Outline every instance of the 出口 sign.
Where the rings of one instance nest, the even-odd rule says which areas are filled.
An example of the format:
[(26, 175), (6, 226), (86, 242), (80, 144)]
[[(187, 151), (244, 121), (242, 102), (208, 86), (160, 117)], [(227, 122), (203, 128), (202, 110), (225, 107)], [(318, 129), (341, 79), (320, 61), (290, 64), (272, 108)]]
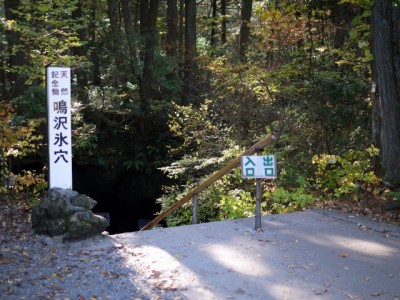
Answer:
[(242, 178), (268, 178), (272, 179), (277, 178), (277, 172), (276, 155), (269, 155), (267, 156), (242, 156), (241, 158)]
[(72, 157), (71, 134), (71, 75), (70, 68), (66, 67), (47, 67), (46, 74), (47, 97), (48, 123), (48, 139), (49, 161), (49, 188), (57, 187), (67, 189), (72, 189)]

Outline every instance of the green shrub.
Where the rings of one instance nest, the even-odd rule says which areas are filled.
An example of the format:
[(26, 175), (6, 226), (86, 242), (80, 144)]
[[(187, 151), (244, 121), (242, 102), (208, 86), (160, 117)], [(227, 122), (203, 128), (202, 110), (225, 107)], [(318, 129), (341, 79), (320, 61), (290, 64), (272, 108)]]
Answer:
[(254, 194), (250, 193), (250, 192), (239, 189), (235, 189), (222, 196), (219, 205), (219, 219), (223, 220), (230, 219), (246, 218), (247, 217), (253, 216), (255, 211), (255, 207)]
[(278, 187), (272, 191), (268, 191), (264, 193), (264, 197), (267, 201), (269, 203), (270, 209), (272, 213), (282, 213), (295, 211), (306, 207), (314, 201), (314, 196), (306, 192), (305, 187), (300, 187), (292, 191), (287, 190), (281, 187)]
[(364, 151), (354, 150), (350, 150), (341, 156), (324, 154), (314, 156), (312, 161), (317, 167), (315, 180), (317, 189), (318, 188), (329, 195), (339, 198), (344, 195), (350, 194), (357, 190), (361, 185), (366, 184), (377, 183), (377, 178), (374, 173), (371, 163), (371, 157), (378, 154), (379, 150), (373, 146), (372, 146)]

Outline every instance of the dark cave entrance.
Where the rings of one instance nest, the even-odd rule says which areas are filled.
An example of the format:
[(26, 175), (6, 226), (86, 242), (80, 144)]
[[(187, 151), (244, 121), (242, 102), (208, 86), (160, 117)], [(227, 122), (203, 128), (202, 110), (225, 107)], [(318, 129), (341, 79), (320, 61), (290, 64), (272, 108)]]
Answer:
[(162, 192), (161, 188), (168, 180), (162, 172), (156, 171), (150, 174), (146, 174), (134, 171), (127, 171), (109, 170), (95, 166), (73, 166), (73, 189), (94, 199), (98, 204), (93, 208), (94, 213), (102, 215), (108, 218), (110, 222), (110, 226), (106, 230), (113, 234), (127, 232), (136, 231), (143, 227), (146, 223), (154, 218), (156, 213), (160, 211), (160, 205), (156, 203), (156, 199), (160, 196)]

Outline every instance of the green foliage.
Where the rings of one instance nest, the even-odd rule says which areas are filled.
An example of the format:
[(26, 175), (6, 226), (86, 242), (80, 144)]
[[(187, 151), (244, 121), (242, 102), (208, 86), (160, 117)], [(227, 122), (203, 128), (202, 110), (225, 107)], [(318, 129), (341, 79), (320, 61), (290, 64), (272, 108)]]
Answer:
[(27, 84), (30, 85), (36, 82), (44, 83), (45, 66), (50, 65), (63, 65), (82, 68), (87, 62), (86, 58), (73, 55), (71, 55), (71, 48), (83, 46), (78, 36), (78, 30), (82, 29), (82, 23), (77, 20), (72, 18), (71, 14), (76, 8), (77, 0), (69, 1), (46, 1), (34, 2), (27, 0), (21, 0), (18, 10), (14, 12), (19, 18), (16, 20), (7, 20), (7, 28), (16, 32), (20, 35), (20, 39), (22, 43), (13, 45), (12, 53), (16, 53), (20, 51), (26, 55), (27, 61), (26, 65), (15, 66), (11, 66), (11, 71), (18, 73), (27, 79)]
[(24, 95), (18, 97), (11, 100), (11, 104), (13, 104), (19, 115), (24, 119), (42, 119), (46, 118), (46, 111), (47, 113), (46, 104), (46, 92), (44, 88), (39, 86), (31, 86)]
[(362, 72), (368, 72), (369, 64), (373, 58), (370, 48), (370, 17), (374, 1), (372, 0), (342, 0), (341, 3), (349, 3), (359, 8), (361, 12), (354, 17), (352, 21), (352, 25), (348, 33), (349, 37), (345, 43), (344, 47), (341, 49), (333, 49), (332, 53), (336, 54), (336, 63), (341, 66), (346, 65), (353, 67), (356, 70)]
[[(218, 203), (221, 191), (219, 187), (215, 185), (206, 190), (205, 192), (200, 194), (198, 199), (197, 218), (199, 223), (214, 221), (218, 220)], [(188, 224), (192, 223), (192, 214), (193, 208), (192, 201), (189, 201), (180, 208), (171, 214), (166, 220), (167, 225), (170, 227)], [(182, 189), (177, 185), (168, 187), (164, 194), (158, 201), (161, 205), (163, 210), (171, 206), (176, 201), (177, 201), (189, 191), (189, 188)]]
[[(247, 217), (253, 215), (255, 210), (254, 205), (254, 185), (248, 181), (244, 181), (241, 177), (240, 168), (224, 176), (211, 186), (198, 195), (198, 222), (207, 222), (221, 220)], [(179, 199), (186, 195), (194, 185), (187, 182), (183, 186), (176, 185), (165, 187), (165, 193), (158, 201), (161, 205), (163, 209), (167, 208)], [(175, 226), (183, 224), (188, 224), (192, 222), (192, 205), (190, 201), (167, 218), (167, 226)], [(226, 152), (225, 160), (235, 154), (237, 155), (237, 150)], [(169, 173), (169, 168), (163, 170)], [(187, 170), (180, 170), (180, 172), (187, 172)], [(174, 169), (173, 173), (178, 170)]]
[(315, 197), (311, 194), (307, 193), (304, 187), (297, 188), (292, 191), (287, 190), (283, 187), (279, 187), (271, 191), (266, 191), (263, 195), (267, 201), (270, 207), (272, 213), (281, 213), (292, 212), (306, 207), (315, 201)]
[(254, 216), (255, 210), (255, 206), (254, 193), (250, 193), (250, 192), (238, 189), (229, 191), (226, 195), (222, 195), (219, 206), (219, 219), (222, 220), (244, 218)]
[(394, 191), (392, 191), (388, 194), (393, 197), (397, 200), (400, 200), (400, 192)]
[(12, 191), (14, 200), (22, 201), (32, 207), (37, 204), (41, 201), (44, 194), (48, 187), (47, 181), (45, 179), (45, 173), (38, 174), (34, 171), (29, 171), (31, 170), (25, 171), (25, 170), (15, 178), (15, 185)]
[(0, 196), (8, 201), (22, 201), (29, 205), (33, 205), (41, 199), (44, 191), (47, 187), (47, 182), (45, 181), (44, 174), (38, 174), (34, 171), (26, 170), (22, 171), (21, 174), (14, 175), (11, 171), (13, 158), (14, 159), (34, 154), (38, 152), (38, 145), (42, 142), (41, 137), (38, 137), (34, 134), (35, 122), (30, 120), (24, 125), (18, 124), (15, 121), (14, 111), (11, 105), (0, 102), (0, 191)]
[(143, 172), (150, 174), (165, 161), (166, 148), (171, 142), (169, 132), (167, 127), (168, 115), (173, 112), (173, 105), (168, 101), (159, 101), (153, 100), (148, 102), (148, 107), (144, 110), (135, 94), (137, 87), (128, 82), (125, 87), (119, 89), (109, 86), (102, 88), (94, 87), (88, 92), (89, 100), (87, 104), (74, 99), (72, 117), (74, 132), (74, 161), (82, 165), (96, 165), (108, 168), (115, 168)]
[(377, 183), (377, 178), (374, 174), (371, 164), (371, 157), (378, 155), (379, 150), (372, 146), (364, 151), (356, 150), (348, 151), (341, 156), (324, 154), (314, 156), (312, 161), (317, 167), (315, 180), (317, 187), (325, 193), (339, 198), (342, 196), (353, 193), (357, 190), (360, 185)]
[(38, 156), (47, 157), (47, 153), (44, 144), (44, 138), (47, 134), (46, 119), (46, 96), (44, 88), (37, 86), (32, 86), (22, 95), (11, 100), (12, 108), (12, 118), (10, 118), (9, 123), (10, 129), (14, 130), (14, 138), (11, 138), (13, 144), (9, 145), (8, 154), (11, 157), (15, 157)]

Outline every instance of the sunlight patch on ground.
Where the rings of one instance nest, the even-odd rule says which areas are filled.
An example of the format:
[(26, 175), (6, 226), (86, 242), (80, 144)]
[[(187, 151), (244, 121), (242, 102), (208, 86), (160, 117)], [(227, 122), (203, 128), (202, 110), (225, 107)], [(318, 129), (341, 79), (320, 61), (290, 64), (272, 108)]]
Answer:
[(329, 239), (332, 243), (335, 243), (349, 249), (362, 253), (367, 253), (371, 255), (378, 256), (390, 256), (398, 253), (398, 249), (397, 249), (372, 241), (350, 238), (351, 239), (335, 236), (330, 236)]
[(145, 285), (151, 284), (155, 289), (182, 292), (186, 292), (190, 286), (190, 293), (193, 293), (201, 299), (218, 299), (208, 288), (207, 283), (202, 281), (199, 276), (184, 265), (180, 260), (182, 257), (180, 253), (169, 253), (157, 247), (147, 245), (143, 245), (139, 247), (135, 247), (134, 254), (126, 259), (126, 265), (130, 267), (136, 272), (140, 273), (139, 278), (145, 278)]
[(271, 275), (271, 271), (267, 265), (263, 264), (262, 255), (265, 255), (265, 253), (256, 253), (252, 251), (252, 247), (253, 246), (249, 245), (247, 250), (242, 246), (236, 248), (234, 247), (229, 247), (219, 244), (214, 244), (207, 247), (204, 251), (208, 253), (211, 258), (228, 269), (237, 267), (237, 261), (243, 261), (244, 263), (240, 270), (240, 272), (246, 275), (254, 276), (258, 276)]
[(332, 235), (326, 236), (322, 239), (321, 236), (315, 236), (310, 235), (302, 237), (311, 242), (324, 246), (335, 244), (349, 250), (357, 252), (361, 254), (367, 254), (381, 257), (390, 256), (398, 253), (398, 249), (389, 246), (383, 245), (377, 242), (367, 240), (363, 240), (354, 238), (350, 238), (343, 236), (336, 236)]
[(278, 300), (285, 299), (294, 299), (293, 297), (296, 295), (301, 295), (304, 293), (304, 289), (306, 289), (306, 285), (305, 284), (303, 288), (294, 287), (293, 285), (274, 283), (276, 284), (268, 284), (265, 289), (266, 295), (268, 295), (267, 299), (274, 299)]

